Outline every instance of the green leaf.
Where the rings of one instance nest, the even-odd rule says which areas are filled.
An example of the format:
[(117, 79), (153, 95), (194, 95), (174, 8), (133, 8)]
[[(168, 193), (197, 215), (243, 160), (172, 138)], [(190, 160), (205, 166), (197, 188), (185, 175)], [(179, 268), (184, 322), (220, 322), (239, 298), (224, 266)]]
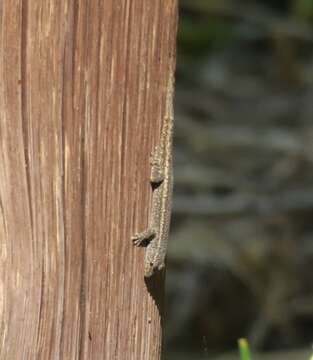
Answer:
[(242, 338), (238, 340), (239, 349), (240, 355), (240, 360), (251, 360), (250, 352), (248, 343), (246, 339)]

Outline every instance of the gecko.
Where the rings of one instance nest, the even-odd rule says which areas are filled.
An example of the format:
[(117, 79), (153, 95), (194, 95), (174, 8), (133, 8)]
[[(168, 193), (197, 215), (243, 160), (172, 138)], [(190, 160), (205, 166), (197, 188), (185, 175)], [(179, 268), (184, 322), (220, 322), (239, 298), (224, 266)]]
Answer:
[(144, 277), (151, 277), (155, 272), (164, 268), (169, 232), (171, 216), (173, 179), (172, 162), (172, 144), (174, 120), (173, 115), (172, 92), (170, 88), (167, 100), (167, 105), (171, 107), (164, 116), (159, 144), (155, 148), (150, 157), (150, 167), (151, 165), (150, 182), (153, 190), (152, 201), (152, 209), (149, 221), (149, 225), (146, 230), (132, 236), (133, 243), (137, 246), (141, 246), (147, 244), (145, 253), (144, 268)]

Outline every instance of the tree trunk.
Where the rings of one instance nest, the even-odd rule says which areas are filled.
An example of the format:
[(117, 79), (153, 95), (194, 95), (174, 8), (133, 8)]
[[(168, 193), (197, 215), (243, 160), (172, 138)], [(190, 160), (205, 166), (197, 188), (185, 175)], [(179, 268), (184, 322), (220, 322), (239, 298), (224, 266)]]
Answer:
[(147, 225), (151, 196), (149, 181), (149, 158), (151, 150), (158, 140), (164, 111), (168, 81), (174, 69), (177, 5), (175, 0), (0, 0), (0, 256), (0, 359), (89, 359), (160, 359), (163, 274), (144, 282), (143, 271), (144, 248), (134, 248), (130, 235)]

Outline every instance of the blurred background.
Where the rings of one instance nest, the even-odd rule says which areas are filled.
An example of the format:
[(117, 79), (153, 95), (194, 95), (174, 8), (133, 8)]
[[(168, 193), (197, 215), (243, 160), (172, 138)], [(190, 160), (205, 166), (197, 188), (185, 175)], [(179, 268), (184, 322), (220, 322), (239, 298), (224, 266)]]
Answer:
[(313, 0), (180, 0), (175, 110), (175, 177), (174, 204), (166, 283), (165, 349), (164, 360), (237, 359), (237, 339), (244, 336), (248, 339), (256, 359), (280, 359), (309, 360), (313, 341), (313, 70)]

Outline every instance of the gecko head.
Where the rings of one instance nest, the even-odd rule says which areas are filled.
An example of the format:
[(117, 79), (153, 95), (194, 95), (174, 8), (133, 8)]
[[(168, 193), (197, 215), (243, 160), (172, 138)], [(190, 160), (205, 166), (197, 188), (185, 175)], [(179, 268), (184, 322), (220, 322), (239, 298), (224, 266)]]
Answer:
[(155, 267), (154, 263), (150, 262), (149, 263), (145, 265), (144, 274), (145, 277), (151, 277), (153, 274), (156, 267)]
[(157, 269), (158, 271), (162, 270), (165, 266), (164, 262), (160, 264), (154, 264), (153, 262), (149, 262), (145, 267), (144, 274), (145, 277), (151, 277)]

